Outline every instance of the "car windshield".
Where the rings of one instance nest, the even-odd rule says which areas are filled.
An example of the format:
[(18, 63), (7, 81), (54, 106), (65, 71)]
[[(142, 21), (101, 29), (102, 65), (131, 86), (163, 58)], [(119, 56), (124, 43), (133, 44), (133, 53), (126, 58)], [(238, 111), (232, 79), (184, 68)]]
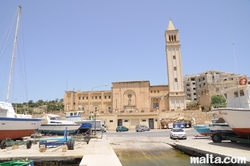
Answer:
[(184, 132), (184, 130), (182, 129), (173, 129), (173, 132)]

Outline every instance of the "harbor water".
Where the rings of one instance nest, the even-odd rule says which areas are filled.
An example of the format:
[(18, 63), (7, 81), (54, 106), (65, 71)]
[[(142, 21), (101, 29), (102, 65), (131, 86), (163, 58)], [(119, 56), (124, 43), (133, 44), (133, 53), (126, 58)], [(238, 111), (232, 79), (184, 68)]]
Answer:
[[(144, 152), (132, 151), (117, 151), (116, 154), (118, 157), (120, 161), (123, 166), (136, 166), (140, 165), (147, 166), (153, 166), (151, 165), (158, 166), (185, 166), (183, 165), (188, 166), (195, 165), (190, 163), (190, 156), (183, 153), (177, 150), (170, 148), (171, 149), (163, 150), (143, 151)], [(210, 164), (194, 164), (197, 166), (210, 166)]]

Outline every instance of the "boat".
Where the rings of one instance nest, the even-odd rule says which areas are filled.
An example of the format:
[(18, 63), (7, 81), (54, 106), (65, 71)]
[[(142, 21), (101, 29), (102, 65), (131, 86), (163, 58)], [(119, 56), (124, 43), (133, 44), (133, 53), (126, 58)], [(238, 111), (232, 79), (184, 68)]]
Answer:
[(232, 133), (233, 131), (229, 125), (223, 118), (218, 118), (220, 119), (213, 119), (212, 122), (209, 126), (210, 130), (212, 133), (219, 132), (225, 132)]
[(0, 166), (34, 166), (34, 164), (33, 160), (30, 160), (26, 159), (24, 160), (15, 160), (7, 161), (0, 163)]
[(209, 136), (213, 134), (212, 133), (209, 127), (209, 124), (205, 124), (203, 125), (195, 125), (193, 126), (196, 131), (201, 135), (205, 136)]
[(249, 104), (250, 98), (250, 85), (246, 77), (242, 77), (239, 81), (237, 85), (230, 88), (225, 89), (222, 93), (226, 99), (228, 105), (224, 108), (216, 108), (212, 109), (212, 112), (223, 118), (229, 125), (234, 132), (240, 137), (245, 138), (249, 138), (250, 134), (250, 119), (249, 121), (250, 113), (250, 102)]
[(14, 58), (17, 40), (18, 24), (21, 11), (21, 7), (19, 5), (18, 10), (18, 15), (17, 24), (14, 42), (14, 47), (12, 53), (12, 58), (9, 78), (7, 96), (6, 101), (0, 101), (0, 141), (7, 139), (18, 139), (24, 137), (29, 136), (35, 132), (40, 126), (42, 122), (43, 121), (39, 118), (34, 118), (33, 119), (31, 115), (21, 114), (17, 114), (14, 109), (11, 103), (8, 102), (10, 90), (10, 86), (12, 74), (12, 69), (14, 62)]
[(230, 128), (228, 122), (227, 124), (223, 118), (221, 118), (217, 119), (215, 118), (211, 120), (211, 123), (207, 123), (203, 125), (197, 125), (193, 126), (196, 131), (200, 134), (204, 136), (211, 136), (215, 133), (218, 132), (222, 132), (233, 133), (232, 129)]
[(70, 121), (72, 121), (78, 124), (81, 124), (80, 130), (83, 131), (87, 131), (91, 129), (93, 131), (101, 131), (103, 130), (105, 125), (104, 124), (103, 125), (101, 120), (92, 119), (90, 120), (86, 120), (82, 119), (82, 114), (85, 112), (83, 111), (67, 111), (65, 112), (66, 116), (66, 119)]
[(39, 127), (38, 132), (44, 134), (60, 135), (64, 135), (64, 132), (67, 127), (67, 131), (69, 134), (73, 134), (76, 133), (79, 128), (81, 125), (82, 124), (78, 124), (72, 121), (64, 120), (58, 115), (52, 114), (45, 114), (43, 118), (41, 119), (44, 119), (43, 124)]

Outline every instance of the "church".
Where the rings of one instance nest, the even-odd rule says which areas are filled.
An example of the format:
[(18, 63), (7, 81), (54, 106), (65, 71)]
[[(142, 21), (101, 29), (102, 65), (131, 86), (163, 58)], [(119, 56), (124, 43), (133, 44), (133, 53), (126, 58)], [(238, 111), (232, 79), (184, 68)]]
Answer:
[(148, 126), (152, 129), (156, 128), (160, 128), (160, 120), (168, 115), (168, 113), (174, 111), (182, 111), (186, 109), (185, 96), (183, 83), (182, 66), (182, 61), (178, 28), (176, 30), (170, 18), (167, 30), (165, 32), (165, 41), (166, 61), (168, 80), (168, 85), (150, 85), (150, 80), (140, 80), (116, 82), (112, 82), (112, 86), (111, 90), (99, 91), (74, 91), (66, 91), (64, 95), (64, 112), (74, 112), (81, 111), (83, 119), (90, 119), (95, 118), (102, 121), (109, 129), (113, 130), (118, 126), (123, 125), (130, 129), (134, 129), (136, 125), (140, 124)]

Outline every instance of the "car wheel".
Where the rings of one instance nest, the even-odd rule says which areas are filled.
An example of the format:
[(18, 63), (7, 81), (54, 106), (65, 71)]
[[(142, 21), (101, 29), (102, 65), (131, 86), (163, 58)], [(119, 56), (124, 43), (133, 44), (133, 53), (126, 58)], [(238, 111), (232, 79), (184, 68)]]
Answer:
[(115, 131), (118, 132), (118, 130)]

